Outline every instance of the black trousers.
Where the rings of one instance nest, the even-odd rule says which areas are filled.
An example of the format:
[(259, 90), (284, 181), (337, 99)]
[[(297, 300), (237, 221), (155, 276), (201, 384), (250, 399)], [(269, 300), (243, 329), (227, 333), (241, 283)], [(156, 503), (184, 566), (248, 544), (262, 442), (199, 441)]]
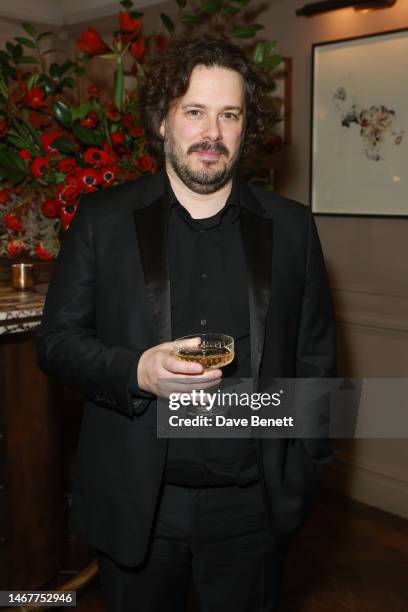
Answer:
[(148, 554), (143, 564), (134, 568), (119, 565), (105, 554), (97, 551), (96, 555), (102, 590), (109, 612), (184, 612), (191, 579), (198, 594), (201, 612), (271, 612), (276, 610), (283, 563), (287, 550), (286, 545), (276, 541), (267, 522), (260, 482), (244, 486), (225, 486), (192, 488), (163, 484)]

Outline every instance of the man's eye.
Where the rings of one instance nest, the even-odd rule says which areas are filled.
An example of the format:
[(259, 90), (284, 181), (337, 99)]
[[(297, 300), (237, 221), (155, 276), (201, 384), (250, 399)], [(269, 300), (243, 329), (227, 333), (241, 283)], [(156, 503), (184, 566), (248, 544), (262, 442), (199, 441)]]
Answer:
[(225, 112), (224, 115), (227, 119), (238, 120), (239, 118), (239, 116), (237, 114), (229, 112)]
[(200, 111), (196, 109), (192, 109), (188, 111), (187, 110), (187, 114), (195, 117), (201, 114), (201, 111)]

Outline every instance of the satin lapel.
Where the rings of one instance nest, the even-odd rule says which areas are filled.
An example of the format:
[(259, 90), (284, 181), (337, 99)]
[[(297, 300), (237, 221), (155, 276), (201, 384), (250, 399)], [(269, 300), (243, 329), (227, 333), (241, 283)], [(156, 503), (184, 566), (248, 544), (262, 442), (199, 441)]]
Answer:
[(168, 205), (164, 193), (161, 193), (152, 203), (145, 207), (133, 211), (134, 219), (144, 273), (147, 297), (151, 307), (156, 326), (159, 343), (171, 340), (171, 318), (170, 287), (167, 242), (168, 218)]
[(262, 208), (252, 193), (247, 187), (241, 186), (241, 210), (240, 221), (247, 266), (250, 316), (251, 350), (251, 370), (255, 390), (258, 386), (259, 374), (265, 338), (267, 312), (270, 301), (271, 285), (273, 238), (273, 221), (260, 215)]

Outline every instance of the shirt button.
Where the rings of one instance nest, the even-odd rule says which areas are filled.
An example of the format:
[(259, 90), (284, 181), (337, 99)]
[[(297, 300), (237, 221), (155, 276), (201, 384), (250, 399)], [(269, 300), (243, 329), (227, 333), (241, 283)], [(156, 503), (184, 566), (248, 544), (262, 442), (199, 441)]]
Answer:
[(202, 274), (201, 272), (201, 278), (205, 279), (206, 277), (207, 279), (207, 273), (203, 272)]
[(207, 324), (207, 320), (205, 319), (201, 319), (200, 323), (201, 323), (202, 326), (205, 326)]

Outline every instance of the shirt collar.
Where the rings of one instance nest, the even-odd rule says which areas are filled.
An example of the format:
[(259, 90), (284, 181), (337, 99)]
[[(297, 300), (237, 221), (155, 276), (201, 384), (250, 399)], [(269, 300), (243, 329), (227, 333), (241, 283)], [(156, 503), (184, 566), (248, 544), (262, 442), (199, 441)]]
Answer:
[(239, 216), (240, 208), (239, 185), (238, 173), (235, 171), (232, 177), (232, 189), (223, 208), (213, 216), (201, 219), (193, 219), (191, 215), (185, 207), (180, 204), (171, 186), (167, 173), (165, 173), (166, 179), (166, 192), (169, 203), (169, 212), (177, 211), (193, 229), (200, 230), (209, 229), (221, 225), (229, 225), (235, 222)]

